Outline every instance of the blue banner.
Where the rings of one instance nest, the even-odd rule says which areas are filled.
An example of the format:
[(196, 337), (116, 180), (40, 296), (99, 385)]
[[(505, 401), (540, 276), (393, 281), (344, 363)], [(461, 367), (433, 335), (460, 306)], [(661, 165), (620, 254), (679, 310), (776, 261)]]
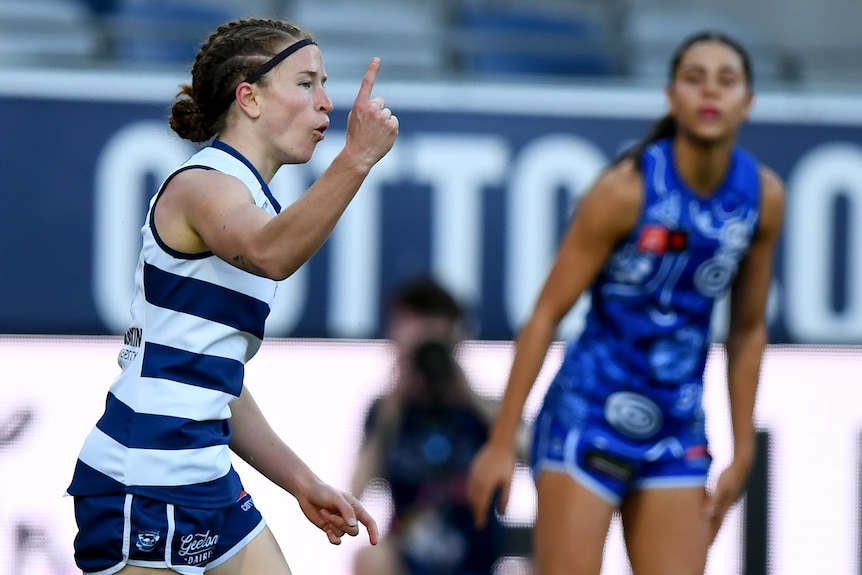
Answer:
[[(419, 273), (432, 273), (450, 287), (471, 308), (476, 339), (510, 339), (529, 311), (551, 263), (571, 206), (621, 147), (642, 135), (664, 110), (660, 92), (516, 86), (452, 86), (429, 84), (378, 88), (401, 120), (401, 134), (392, 151), (374, 170), (328, 242), (303, 269), (282, 284), (269, 326), (270, 336), (379, 338), (386, 295), (402, 280)], [(0, 159), (4, 208), (0, 213), (0, 237), (3, 247), (0, 287), (0, 333), (101, 334), (124, 332), (146, 203), (163, 178), (195, 150), (170, 132), (166, 121), (178, 79), (80, 76), (26, 78), (26, 74), (0, 82)], [(785, 229), (777, 260), (769, 317), (772, 342), (833, 344), (862, 343), (862, 236), (858, 232), (862, 209), (862, 101), (765, 95), (739, 141), (787, 182), (788, 198)], [(353, 88), (335, 86), (331, 129), (309, 164), (282, 168), (271, 186), (284, 204), (300, 196), (341, 148)], [(561, 337), (577, 330), (588, 302), (580, 302), (561, 328)], [(719, 339), (726, 323), (718, 317), (715, 336)]]

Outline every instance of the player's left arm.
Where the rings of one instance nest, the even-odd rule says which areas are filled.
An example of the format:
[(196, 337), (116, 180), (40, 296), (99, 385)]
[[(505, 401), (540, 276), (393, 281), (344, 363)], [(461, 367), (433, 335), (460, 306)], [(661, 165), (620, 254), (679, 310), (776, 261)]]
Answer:
[(783, 217), (784, 197), (783, 184), (774, 173), (764, 168), (761, 172), (762, 191), (759, 223), (748, 254), (741, 263), (739, 271), (732, 287), (730, 308), (730, 326), (726, 344), (727, 356), (727, 375), (734, 446), (732, 462), (719, 476), (714, 491), (705, 501), (707, 515), (711, 524), (710, 541), (714, 539), (729, 508), (742, 493), (755, 458), (754, 409), (762, 356), (767, 343), (766, 306), (772, 276), (774, 253), (780, 234)]
[(293, 495), (297, 500), (302, 511), (311, 522), (326, 533), (330, 543), (339, 544), (343, 535), (356, 536), (359, 532), (359, 523), (366, 526), (371, 544), (376, 544), (379, 536), (376, 522), (358, 500), (350, 494), (334, 488), (318, 478), (306, 464), (273, 430), (246, 386), (244, 386), (240, 396), (230, 404), (231, 410), (230, 420), (232, 435), (230, 445), (231, 450), (271, 481)]
[(753, 417), (762, 357), (768, 339), (766, 319), (766, 310), (768, 295), (773, 275), (773, 261), (782, 226), (784, 206), (784, 185), (775, 173), (764, 167), (761, 171), (761, 202), (759, 226), (755, 233), (749, 253), (742, 262), (731, 292), (730, 313), (730, 325), (726, 344), (727, 358), (727, 378), (734, 443), (734, 461), (749, 469), (754, 459), (755, 437)]

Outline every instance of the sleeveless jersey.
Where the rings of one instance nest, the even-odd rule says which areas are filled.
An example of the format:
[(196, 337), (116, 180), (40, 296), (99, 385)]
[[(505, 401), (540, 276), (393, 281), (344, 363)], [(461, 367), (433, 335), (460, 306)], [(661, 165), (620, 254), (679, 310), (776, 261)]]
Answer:
[[(759, 166), (755, 159), (741, 149), (734, 149), (729, 171), (722, 185), (708, 197), (696, 195), (681, 180), (674, 165), (671, 140), (661, 140), (649, 146), (640, 159), (644, 178), (645, 200), (640, 219), (633, 231), (617, 246), (591, 287), (591, 306), (582, 335), (568, 345), (559, 379), (566, 380), (565, 374), (576, 375), (578, 391), (612, 422), (631, 416), (628, 400), (638, 394), (651, 399), (665, 414), (686, 422), (699, 415), (703, 375), (708, 351), (710, 320), (715, 299), (728, 291), (741, 260), (748, 251), (759, 220), (760, 192)], [(614, 393), (613, 405), (602, 405)], [(644, 414), (644, 421), (653, 420), (653, 414)]]
[(229, 403), (241, 394), (245, 363), (259, 350), (264, 333), (264, 325), (278, 283), (237, 269), (210, 252), (198, 254), (179, 253), (165, 245), (154, 226), (154, 207), (170, 179), (180, 172), (192, 168), (213, 169), (239, 178), (248, 188), (256, 205), (275, 216), (281, 208), (255, 168), (237, 151), (219, 140), (198, 152), (169, 177), (151, 201), (143, 231), (143, 244), (135, 277), (136, 288), (131, 308), (132, 321), (118, 359), (122, 370), (108, 391), (105, 412), (83, 444), (68, 493), (77, 496), (123, 493), (132, 493), (184, 506), (213, 508), (231, 505), (241, 494), (240, 480), (232, 466), (228, 444), (231, 437)]

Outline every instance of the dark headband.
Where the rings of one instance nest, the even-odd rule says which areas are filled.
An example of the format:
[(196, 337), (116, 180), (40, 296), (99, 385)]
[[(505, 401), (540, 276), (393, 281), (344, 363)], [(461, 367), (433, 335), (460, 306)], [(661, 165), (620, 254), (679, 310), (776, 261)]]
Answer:
[(264, 75), (289, 56), (298, 50), (308, 45), (317, 45), (313, 40), (306, 38), (296, 42), (274, 56), (249, 75), (243, 82), (254, 84)]

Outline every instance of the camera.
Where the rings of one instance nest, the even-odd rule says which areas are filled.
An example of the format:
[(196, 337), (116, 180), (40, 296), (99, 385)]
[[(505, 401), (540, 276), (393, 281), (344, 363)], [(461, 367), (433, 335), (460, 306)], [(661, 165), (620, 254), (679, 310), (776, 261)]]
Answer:
[(438, 405), (444, 401), (447, 389), (458, 373), (453, 355), (453, 349), (451, 345), (443, 341), (429, 340), (418, 345), (412, 355), (412, 365), (417, 374), (422, 378), (426, 397), (432, 405)]

